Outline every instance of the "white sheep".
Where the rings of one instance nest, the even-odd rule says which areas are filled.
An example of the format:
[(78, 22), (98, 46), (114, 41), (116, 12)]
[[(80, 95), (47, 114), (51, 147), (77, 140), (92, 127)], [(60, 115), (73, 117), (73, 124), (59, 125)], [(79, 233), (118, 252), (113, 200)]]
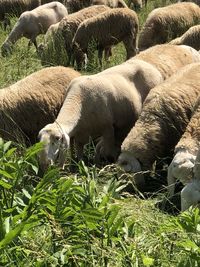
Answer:
[(150, 47), (156, 44), (160, 44), (165, 43), (183, 34), (186, 30), (200, 22), (200, 10), (199, 6), (193, 3), (178, 3), (163, 7), (154, 9), (148, 16), (146, 21), (139, 36), (138, 45), (140, 51)]
[(194, 206), (200, 203), (200, 145), (199, 148), (196, 158), (193, 172), (193, 176), (190, 182), (185, 185), (181, 192), (181, 210), (184, 211), (188, 209), (189, 207), (193, 205)]
[(38, 7), (30, 11), (23, 12), (12, 30), (2, 45), (1, 49), (2, 51), (2, 55), (6, 55), (9, 52), (11, 52), (11, 46), (15, 44), (21, 37), (25, 37), (31, 40), (34, 44), (37, 50), (37, 46), (36, 37), (40, 34), (44, 34), (48, 30), (49, 26), (58, 22), (64, 17), (68, 15), (68, 13), (66, 7), (62, 4), (58, 2), (51, 2)]
[(72, 41), (78, 27), (80, 23), (87, 19), (97, 15), (111, 9), (107, 6), (103, 5), (95, 5), (97, 6), (93, 6), (85, 8), (75, 13), (71, 14), (66, 17), (62, 19), (59, 25), (58, 30), (61, 34), (64, 40), (64, 45), (67, 53), (68, 59), (68, 65), (69, 65), (71, 61), (72, 51)]
[[(186, 66), (173, 75), (160, 85), (151, 90), (146, 99), (140, 116), (134, 127), (133, 127), (124, 141), (121, 147), (122, 152), (118, 159), (118, 163), (127, 171), (134, 172), (150, 170), (152, 168), (152, 164), (159, 158), (170, 156), (173, 152), (174, 148), (183, 132), (184, 132), (191, 116), (195, 101), (200, 93), (200, 63), (193, 63)], [(197, 61), (200, 61), (199, 55), (197, 53)]]
[(171, 41), (170, 44), (179, 45), (187, 45), (192, 47), (196, 49), (196, 50), (200, 50), (200, 25), (196, 25), (192, 27), (191, 27), (181, 36)]
[(193, 168), (195, 164), (197, 153), (199, 149), (200, 137), (200, 97), (199, 97), (194, 107), (193, 113), (191, 118), (184, 133), (175, 148), (174, 153), (174, 157), (171, 163), (168, 168), (168, 175), (167, 177), (170, 196), (172, 196), (174, 193), (175, 184), (176, 180), (180, 180), (184, 185), (190, 182), (193, 176)]
[(0, 128), (0, 136), (7, 140), (12, 140), (27, 143), (25, 144), (35, 143), (37, 140), (38, 131), (45, 126), (45, 125), (54, 121), (60, 109), (65, 98), (65, 89), (73, 78), (80, 76), (80, 74), (73, 69), (62, 67), (49, 67), (38, 71), (28, 76), (12, 85), (0, 90), (0, 119), (1, 123)]
[(73, 39), (72, 46), (78, 68), (81, 69), (82, 64), (84, 60), (84, 55), (88, 53), (88, 47), (90, 42), (93, 40), (98, 50), (98, 56), (101, 67), (102, 65), (102, 58), (103, 50), (106, 50), (112, 46), (117, 44), (122, 41), (126, 49), (126, 59), (128, 59), (136, 54), (136, 40), (139, 28), (139, 24), (138, 19), (136, 12), (130, 9), (126, 8), (115, 8), (102, 13), (96, 16), (83, 21), (79, 26), (75, 34)]
[(116, 160), (122, 142), (125, 137), (137, 119), (142, 107), (143, 102), (150, 89), (163, 80), (161, 75), (157, 69), (152, 65), (141, 60), (132, 60), (106, 70), (97, 74), (88, 76), (83, 76), (72, 81), (67, 90), (66, 98), (62, 108), (55, 122), (44, 127), (39, 134), (40, 140), (45, 142), (46, 144), (41, 161), (47, 164), (54, 162), (63, 148), (67, 149), (69, 146), (69, 140), (71, 140), (72, 146), (75, 141), (78, 160), (82, 159), (83, 155), (83, 147), (89, 141), (89, 137), (95, 138), (102, 137), (101, 144), (99, 151), (100, 155), (96, 155), (96, 160), (98, 161), (104, 158), (110, 161)]

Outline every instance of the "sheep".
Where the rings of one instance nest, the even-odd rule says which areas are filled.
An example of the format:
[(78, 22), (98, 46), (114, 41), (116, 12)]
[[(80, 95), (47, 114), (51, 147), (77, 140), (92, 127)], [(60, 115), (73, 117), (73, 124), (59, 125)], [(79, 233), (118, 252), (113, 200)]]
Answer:
[(168, 181), (169, 195), (173, 197), (175, 186), (176, 180), (180, 180), (183, 184), (187, 184), (192, 178), (193, 174), (193, 169), (199, 146), (200, 140), (200, 130), (199, 132), (200, 126), (200, 97), (199, 97), (194, 107), (194, 110), (191, 118), (184, 133), (175, 148), (174, 153), (174, 157), (171, 163), (168, 168), (168, 174), (167, 179)]
[(139, 25), (137, 14), (133, 10), (126, 8), (122, 9), (117, 7), (116, 9), (112, 9), (96, 16), (88, 19), (82, 22), (79, 26), (76, 32), (72, 42), (72, 47), (76, 62), (79, 70), (81, 66), (84, 59), (84, 54), (88, 54), (88, 47), (89, 43), (93, 40), (97, 45), (99, 61), (102, 67), (102, 56), (103, 50), (109, 48), (113, 45), (117, 44), (122, 41), (126, 49), (127, 59), (134, 56), (136, 53), (136, 41)]
[(156, 44), (160, 44), (168, 42), (171, 39), (173, 39), (179, 36), (192, 26), (200, 22), (200, 8), (196, 4), (187, 2), (189, 3), (178, 3), (163, 7), (154, 9), (148, 16), (146, 21), (140, 34), (138, 42), (138, 46), (140, 51), (144, 50)]
[[(44, 142), (46, 145), (41, 157), (41, 162), (48, 164), (54, 163), (59, 154), (65, 149), (69, 148), (70, 140), (72, 147), (75, 143), (78, 161), (83, 158), (83, 147), (89, 141), (89, 137), (95, 138), (102, 137), (101, 144), (99, 151), (100, 155), (95, 154), (95, 161), (99, 164), (102, 158), (111, 161), (116, 160), (121, 143), (137, 119), (142, 107), (143, 102), (150, 89), (163, 80), (161, 75), (157, 69), (152, 65), (141, 60), (133, 60), (105, 70), (97, 74), (82, 77), (74, 79), (68, 87), (65, 101), (59, 114), (54, 123), (46, 126), (39, 132), (39, 140)], [(74, 156), (72, 150), (72, 158), (76, 158)], [(63, 162), (58, 163), (63, 166)], [(57, 138), (57, 144), (55, 141)]]
[(108, 10), (110, 10), (110, 8), (104, 5), (95, 5), (97, 6), (92, 6), (79, 11), (75, 13), (69, 15), (61, 20), (59, 25), (58, 29), (61, 33), (62, 37), (64, 41), (64, 45), (67, 53), (68, 59), (68, 65), (69, 65), (71, 61), (72, 47), (72, 41), (78, 27), (81, 22), (88, 18), (90, 18)]
[(200, 50), (200, 25), (195, 25), (187, 30), (183, 35), (171, 41), (170, 43), (176, 45), (187, 45), (192, 47), (196, 49), (196, 50)]
[(31, 11), (27, 11), (22, 13), (14, 27), (11, 32), (2, 45), (1, 50), (2, 50), (2, 54), (4, 57), (7, 53), (11, 52), (11, 45), (14, 45), (21, 37), (25, 37), (31, 40), (37, 49), (37, 45), (36, 38), (39, 34), (44, 34), (48, 30), (49, 26), (56, 23), (62, 19), (64, 17), (68, 15), (68, 13), (66, 7), (62, 4), (58, 2), (53, 2), (42, 5), (36, 8)]
[[(142, 111), (138, 120), (125, 139), (121, 147), (121, 153), (118, 159), (118, 164), (128, 172), (140, 172), (152, 169), (152, 165), (156, 160), (158, 158), (170, 156), (176, 144), (185, 130), (191, 116), (195, 101), (200, 92), (200, 63), (197, 62), (184, 67), (161, 84), (152, 89), (145, 100)], [(144, 182), (144, 176), (140, 176), (141, 182)], [(198, 61), (200, 60), (199, 55), (197, 55)]]
[(51, 67), (42, 69), (28, 76), (12, 85), (0, 90), (0, 119), (1, 123), (0, 130), (0, 135), (3, 139), (21, 142), (23, 142), (28, 145), (36, 142), (38, 133), (45, 125), (54, 121), (61, 107), (65, 97), (65, 89), (73, 78), (80, 76), (78, 72), (72, 69), (58, 66), (60, 67)]
[(199, 204), (200, 200), (200, 176), (199, 178), (200, 170), (200, 149), (199, 149), (197, 154), (194, 166), (193, 176), (190, 182), (187, 184), (185, 186), (182, 190), (181, 193), (181, 211), (183, 211), (187, 210), (190, 206)]
[(14, 15), (16, 16), (20, 16), (22, 12), (29, 10), (31, 10), (39, 6), (40, 4), (40, 0), (11, 0), (13, 1), (7, 0), (0, 0), (0, 21), (3, 21), (4, 30), (6, 30), (7, 26), (11, 26), (10, 24), (10, 20), (8, 16)]

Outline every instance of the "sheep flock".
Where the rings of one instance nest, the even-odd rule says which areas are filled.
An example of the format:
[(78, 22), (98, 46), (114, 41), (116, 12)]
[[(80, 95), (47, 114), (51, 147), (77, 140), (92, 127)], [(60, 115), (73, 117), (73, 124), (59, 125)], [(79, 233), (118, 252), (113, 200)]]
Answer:
[[(166, 194), (169, 198), (174, 196), (177, 189), (176, 182), (181, 183), (181, 211), (198, 204), (200, 200), (200, 57), (200, 9), (198, 1), (188, 2), (162, 2), (162, 6), (152, 8), (146, 15), (145, 19), (141, 17), (142, 11), (147, 11), (151, 1), (95, 0), (41, 1), (21, 0), (16, 1), (0, 0), (0, 19), (2, 28), (1, 57), (3, 64), (13, 64), (13, 69), (17, 67), (10, 60), (17, 57), (22, 45), (25, 54), (32, 56), (39, 66), (16, 80), (9, 76), (9, 72), (4, 74), (7, 78), (0, 91), (0, 137), (29, 146), (40, 141), (44, 145), (38, 156), (39, 167), (44, 171), (51, 165), (57, 165), (67, 172), (67, 164), (85, 159), (85, 146), (92, 140), (94, 147), (92, 163), (100, 168), (108, 164), (114, 164), (122, 172), (132, 175), (132, 181), (139, 190), (143, 191), (152, 178), (149, 173), (165, 167), (165, 174), (162, 179), (166, 185)], [(64, 67), (52, 61), (54, 54), (65, 62)], [(156, 163), (163, 159), (161, 166)], [(71, 161), (69, 162), (68, 152), (70, 152)], [(24, 60), (23, 55), (20, 60)], [(25, 63), (30, 67), (30, 63)]]

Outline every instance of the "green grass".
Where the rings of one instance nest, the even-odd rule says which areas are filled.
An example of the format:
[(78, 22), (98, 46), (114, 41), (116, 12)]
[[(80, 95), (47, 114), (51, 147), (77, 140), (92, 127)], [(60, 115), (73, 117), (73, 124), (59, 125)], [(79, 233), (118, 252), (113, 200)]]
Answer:
[[(166, 172), (153, 174), (150, 179), (152, 184), (151, 193), (137, 192), (132, 195), (125, 192), (126, 182), (129, 177), (123, 174), (116, 166), (112, 165), (99, 169), (92, 165), (88, 167), (82, 162), (78, 163), (75, 174), (70, 172), (68, 166), (63, 172), (54, 167), (50, 168), (41, 178), (38, 173), (37, 151), (41, 149), (39, 143), (28, 149), (18, 145), (14, 145), (9, 142), (3, 142), (0, 138), (0, 266), (102, 266), (117, 267), (126, 266), (141, 267), (145, 266), (172, 267), (194, 267), (199, 265), (200, 259), (200, 217), (198, 209), (192, 209), (175, 217), (163, 212), (156, 208), (156, 203), (164, 198), (166, 194), (165, 186), (159, 182), (166, 179)], [(14, 48), (12, 55), (6, 58), (0, 57), (1, 66), (0, 71), (0, 87), (3, 88), (44, 67), (34, 48), (27, 49), (28, 41), (25, 39), (21, 39)], [(120, 44), (113, 48), (113, 56), (108, 64), (104, 63), (104, 68), (119, 64), (125, 60), (125, 51), (123, 46)], [(148, 14), (153, 8), (163, 4), (158, 1), (149, 1), (147, 9), (142, 9), (139, 14), (141, 26)], [(90, 74), (100, 72), (96, 54), (85, 73)], [(55, 65), (66, 61), (51, 52), (47, 65)], [(8, 33), (0, 29), (0, 45), (2, 44)], [(87, 152), (90, 159), (93, 150), (90, 146)], [(14, 25), (15, 18), (11, 21)], [(42, 36), (38, 39), (42, 41)]]

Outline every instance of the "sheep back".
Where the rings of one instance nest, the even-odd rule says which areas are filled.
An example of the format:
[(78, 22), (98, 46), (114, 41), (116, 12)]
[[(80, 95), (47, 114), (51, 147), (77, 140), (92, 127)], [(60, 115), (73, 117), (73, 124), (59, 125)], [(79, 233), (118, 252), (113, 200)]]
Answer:
[(173, 4), (168, 6), (155, 9), (149, 14), (141, 32), (139, 37), (138, 44), (139, 50), (143, 50), (149, 47), (157, 44), (161, 44), (173, 39), (181, 35), (188, 29), (192, 26), (199, 23), (200, 19), (200, 11), (199, 6), (193, 3), (179, 3)]
[(62, 67), (49, 67), (38, 71), (32, 74), (12, 85), (6, 88), (0, 90), (0, 118), (1, 124), (0, 135), (7, 140), (9, 139), (18, 141), (24, 138), (32, 143), (36, 141), (39, 130), (49, 123), (54, 121), (61, 107), (65, 97), (65, 90), (72, 79), (81, 75), (73, 69)]
[(143, 60), (153, 65), (159, 70), (163, 77), (165, 79), (169, 77), (179, 69), (185, 65), (189, 64), (193, 62), (197, 62), (200, 60), (200, 56), (198, 52), (192, 48), (187, 46), (174, 46), (170, 44), (165, 44), (161, 45), (157, 45), (146, 50), (142, 52), (135, 56), (135, 58)]
[[(98, 43), (98, 47), (104, 47), (113, 45), (125, 40), (128, 42), (128, 38), (131, 38), (132, 43), (136, 45), (136, 39), (138, 31), (139, 25), (138, 18), (136, 12), (132, 10), (127, 8), (123, 9), (119, 8), (115, 8), (102, 13), (94, 17), (84, 20), (79, 26), (74, 37), (73, 42), (79, 45), (83, 52), (86, 52), (89, 43), (92, 39)], [(130, 51), (132, 48), (130, 44)], [(116, 27), (116, 25), (117, 24), (120, 26)]]
[(75, 13), (69, 15), (61, 20), (59, 25), (59, 29), (63, 37), (68, 54), (70, 53), (72, 44), (72, 40), (77, 29), (80, 23), (86, 19), (96, 15), (100, 13), (104, 12), (110, 9), (110, 8), (104, 5), (99, 5), (95, 6), (92, 6), (79, 11)]
[(152, 89), (145, 100), (143, 109), (138, 120), (127, 136), (122, 145), (122, 153), (127, 152), (139, 160), (144, 169), (149, 169), (157, 158), (158, 157), (165, 157), (170, 155), (173, 151), (174, 147), (185, 130), (191, 116), (195, 101), (200, 93), (200, 63), (193, 63), (183, 68), (178, 72), (161, 84)]
[(4, 19), (6, 14), (11, 15), (20, 16), (24, 11), (31, 10), (39, 6), (40, 2), (40, 0), (11, 0), (13, 1), (7, 0), (0, 0), (0, 20), (2, 20)]

